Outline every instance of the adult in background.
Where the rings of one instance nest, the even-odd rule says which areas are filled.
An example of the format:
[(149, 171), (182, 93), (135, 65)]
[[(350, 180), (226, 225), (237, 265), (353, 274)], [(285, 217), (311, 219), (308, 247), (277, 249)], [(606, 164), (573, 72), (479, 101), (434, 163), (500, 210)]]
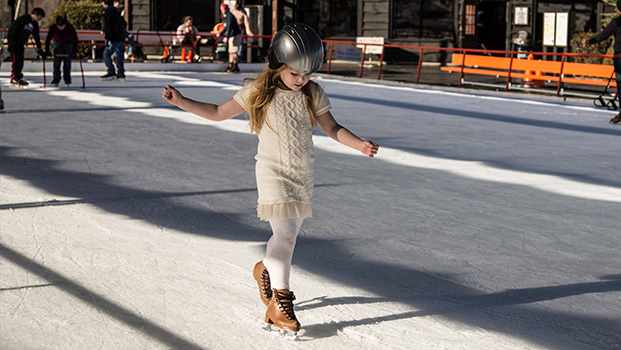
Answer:
[[(614, 51), (613, 62), (617, 89), (621, 89), (621, 14), (621, 1), (617, 1), (615, 10), (618, 16), (610, 21), (607, 27), (594, 37), (590, 39), (583, 39), (582, 43), (586, 46), (592, 45), (605, 40), (614, 34), (614, 43), (613, 47)], [(610, 123), (617, 124), (621, 121), (621, 111), (616, 116), (610, 119)]]
[(11, 54), (12, 60), (11, 87), (25, 87), (29, 85), (28, 82), (24, 81), (22, 72), (24, 64), (24, 48), (31, 35), (35, 41), (36, 51), (40, 56), (45, 57), (45, 53), (42, 49), (39, 33), (39, 23), (45, 15), (45, 11), (40, 8), (34, 8), (30, 14), (26, 14), (21, 16), (14, 21), (9, 28), (7, 36), (8, 44), (8, 50)]
[(177, 36), (177, 40), (184, 45), (191, 45), (193, 52), (193, 60), (198, 62), (200, 59), (200, 42), (201, 38), (198, 34), (198, 30), (196, 26), (193, 25), (193, 18), (190, 16), (185, 16), (182, 20), (182, 24), (178, 27), (176, 32)]
[[(114, 5), (114, 0), (105, 0), (101, 3), (104, 8), (104, 14), (102, 20), (102, 28), (106, 41), (106, 46), (103, 52), (104, 62), (107, 68), (107, 74), (101, 76), (102, 80), (112, 80), (116, 79), (121, 81), (125, 81), (124, 58), (124, 50), (126, 34), (126, 22), (121, 16), (118, 10)], [(114, 55), (116, 66), (116, 74), (115, 67), (112, 61)]]
[(45, 46), (46, 52), (49, 52), (50, 43), (54, 40), (52, 48), (54, 57), (53, 72), (53, 79), (50, 86), (57, 87), (61, 78), (61, 63), (63, 66), (63, 72), (62, 76), (66, 85), (70, 87), (71, 81), (71, 58), (77, 55), (78, 43), (78, 39), (75, 27), (70, 22), (69, 24), (65, 15), (57, 16), (55, 24), (50, 27), (46, 40)]
[(242, 6), (238, 0), (234, 7), (230, 11), (236, 19), (238, 23), (242, 36), (242, 45), (240, 45), (238, 53), (238, 59), (240, 62), (243, 58), (243, 52), (244, 47), (243, 42), (245, 41), (243, 38), (244, 35), (254, 35), (250, 29), (250, 26), (248, 16), (245, 10)]
[(223, 70), (223, 72), (240, 72), (238, 65), (239, 59), (238, 53), (242, 43), (242, 35), (235, 17), (231, 13), (227, 4), (222, 4), (220, 8), (222, 14), (225, 18), (224, 23), (224, 28), (217, 37), (224, 36), (223, 41), (228, 44), (229, 63), (228, 67)]

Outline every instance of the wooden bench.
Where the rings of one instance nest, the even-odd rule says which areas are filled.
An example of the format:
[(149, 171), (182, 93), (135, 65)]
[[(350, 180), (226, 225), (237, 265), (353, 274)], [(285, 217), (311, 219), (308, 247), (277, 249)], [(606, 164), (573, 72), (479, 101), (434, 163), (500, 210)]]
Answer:
[[(532, 55), (527, 59), (466, 54), (459, 54), (455, 53), (452, 58), (451, 66), (440, 67), (442, 71), (484, 75), (511, 78), (520, 78), (527, 82), (533, 81), (540, 84), (545, 81), (558, 83), (559, 87), (563, 83), (606, 86), (614, 70), (612, 65), (591, 64), (555, 61), (537, 60), (532, 59)], [(616, 83), (613, 78), (609, 85), (616, 88)], [(466, 82), (462, 77), (462, 82)]]

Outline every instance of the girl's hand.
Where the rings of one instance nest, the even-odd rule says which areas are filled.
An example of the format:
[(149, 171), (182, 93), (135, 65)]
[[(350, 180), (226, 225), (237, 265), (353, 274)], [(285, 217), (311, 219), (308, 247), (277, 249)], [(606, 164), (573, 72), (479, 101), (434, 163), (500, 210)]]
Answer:
[(162, 96), (166, 101), (167, 101), (173, 105), (177, 106), (183, 97), (180, 92), (173, 87), (169, 85), (168, 85), (163, 89)]
[(360, 149), (358, 150), (364, 154), (372, 158), (377, 154), (379, 147), (379, 145), (371, 141), (365, 140), (367, 141), (363, 141), (363, 143)]

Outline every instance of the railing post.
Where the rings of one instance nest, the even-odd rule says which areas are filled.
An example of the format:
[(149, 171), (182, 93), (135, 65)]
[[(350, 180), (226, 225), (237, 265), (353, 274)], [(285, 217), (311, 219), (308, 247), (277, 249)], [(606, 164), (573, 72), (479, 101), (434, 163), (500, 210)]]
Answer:
[(383, 60), (385, 51), (385, 47), (386, 46), (382, 45), (382, 51), (379, 62), (378, 76), (377, 79), (380, 80), (383, 66)]
[(362, 78), (364, 66), (364, 62), (365, 58), (367, 44), (364, 44), (363, 48), (361, 64), (360, 69), (359, 78)]
[(509, 69), (508, 70), (508, 74), (505, 87), (505, 92), (509, 91), (509, 87), (511, 80), (512, 66), (514, 58), (514, 52), (511, 52)]
[(424, 48), (422, 46), (420, 49), (418, 66), (417, 71), (416, 83), (418, 84), (419, 82), (421, 70), (423, 57)]
[(330, 74), (331, 68), (332, 57), (334, 42), (331, 42), (330, 45), (329, 53), (328, 64), (327, 74)]
[(558, 79), (557, 92), (556, 96), (560, 96), (560, 94), (562, 83), (563, 72), (566, 55), (563, 52), (562, 56), (560, 72)]
[(464, 71), (465, 64), (466, 50), (463, 49), (461, 50), (462, 54), (462, 59), (460, 72), (459, 83), (458, 87), (462, 87), (462, 86)]

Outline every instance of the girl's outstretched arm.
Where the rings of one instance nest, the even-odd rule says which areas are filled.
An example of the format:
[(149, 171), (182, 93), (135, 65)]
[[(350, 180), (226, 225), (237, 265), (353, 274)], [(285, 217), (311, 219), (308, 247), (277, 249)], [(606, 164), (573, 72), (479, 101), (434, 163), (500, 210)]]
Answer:
[(357, 150), (370, 157), (374, 157), (378, 150), (379, 145), (371, 141), (361, 139), (349, 131), (349, 130), (337, 123), (332, 115), (329, 111), (316, 117), (318, 122), (318, 123), (327, 135), (333, 139), (345, 145)]
[(197, 101), (184, 97), (180, 92), (168, 84), (163, 90), (162, 97), (171, 104), (196, 115), (213, 121), (220, 121), (230, 119), (244, 112), (243, 107), (232, 98), (228, 100), (219, 106), (214, 104)]

